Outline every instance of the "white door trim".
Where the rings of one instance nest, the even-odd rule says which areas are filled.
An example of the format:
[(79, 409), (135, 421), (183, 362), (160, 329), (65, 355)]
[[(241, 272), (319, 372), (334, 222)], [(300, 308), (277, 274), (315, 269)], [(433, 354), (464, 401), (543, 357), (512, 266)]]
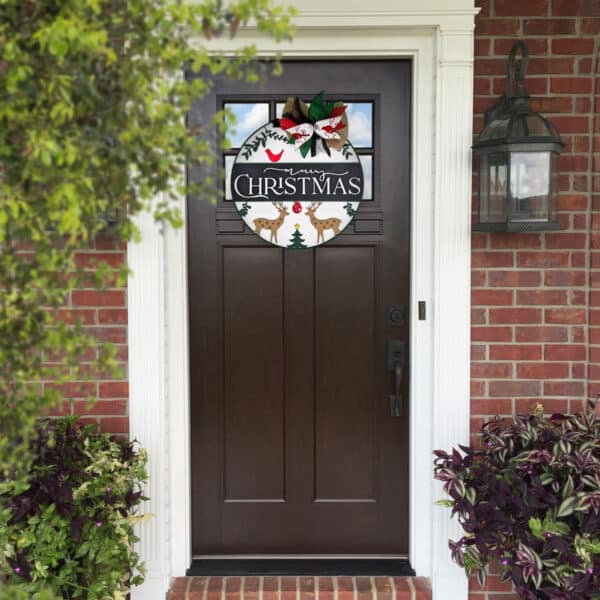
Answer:
[[(314, 10), (300, 12), (294, 43), (281, 47), (270, 41), (261, 41), (250, 28), (232, 41), (219, 42), (222, 49), (253, 41), (264, 55), (283, 50), (284, 57), (409, 58), (413, 60), (411, 279), (411, 355), (410, 560), (418, 575), (431, 577), (435, 600), (467, 600), (467, 583), (462, 571), (450, 562), (447, 539), (459, 535), (455, 524), (449, 521), (447, 511), (433, 505), (441, 490), (432, 480), (432, 450), (468, 442), (469, 422), (470, 253), (473, 26), (475, 8), (434, 10), (431, 5), (444, 5), (446, 0), (421, 0), (429, 9), (355, 11), (332, 7), (342, 1), (334, 0), (326, 11)], [(191, 559), (190, 454), (188, 363), (187, 251), (186, 230), (160, 232), (148, 216), (139, 219), (143, 242), (129, 247), (129, 264), (134, 274), (129, 280), (130, 432), (150, 451), (147, 511), (155, 517), (140, 527), (140, 549), (149, 569), (146, 583), (133, 591), (133, 600), (163, 600), (171, 577), (184, 575)], [(427, 320), (416, 320), (418, 300), (427, 302)]]

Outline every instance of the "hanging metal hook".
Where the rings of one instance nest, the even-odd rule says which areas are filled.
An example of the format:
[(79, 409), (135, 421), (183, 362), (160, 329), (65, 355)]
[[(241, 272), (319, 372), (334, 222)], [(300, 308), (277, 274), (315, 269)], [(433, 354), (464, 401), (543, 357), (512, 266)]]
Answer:
[[(526, 45), (523, 41), (518, 41), (513, 46), (510, 52), (509, 57), (507, 75), (507, 79), (506, 96), (508, 99), (528, 97), (524, 84), (525, 77), (527, 73), (528, 61), (528, 49)], [(515, 63), (516, 54), (520, 49), (520, 59)], [(516, 82), (516, 91), (515, 89)]]

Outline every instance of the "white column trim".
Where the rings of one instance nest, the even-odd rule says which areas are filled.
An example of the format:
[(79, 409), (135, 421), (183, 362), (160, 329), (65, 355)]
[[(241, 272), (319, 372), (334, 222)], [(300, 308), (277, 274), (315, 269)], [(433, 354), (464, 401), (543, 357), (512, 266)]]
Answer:
[(172, 469), (167, 451), (168, 438), (165, 369), (166, 338), (165, 333), (164, 278), (165, 256), (164, 239), (150, 213), (143, 213), (135, 220), (142, 236), (142, 242), (128, 246), (128, 264), (134, 275), (128, 278), (128, 313), (130, 436), (140, 442), (149, 452), (148, 467), (149, 480), (144, 493), (150, 500), (142, 504), (142, 511), (153, 516), (152, 520), (140, 524), (136, 529), (140, 539), (137, 548), (146, 563), (147, 577), (143, 585), (132, 591), (132, 600), (162, 600), (170, 578), (170, 573), (166, 543), (169, 533), (168, 505), (169, 495), (164, 483), (168, 472)]
[[(473, 48), (473, 32), (455, 31), (441, 28), (438, 33), (439, 61), (437, 77), (435, 210), (434, 229), (434, 302), (435, 306), (432, 435), (434, 448), (448, 449), (460, 443), (468, 445), (469, 435), (470, 395), (470, 289), (471, 175)], [(444, 600), (452, 598), (468, 598), (468, 581), (463, 572), (449, 560), (448, 539), (461, 536), (456, 520), (450, 521), (448, 511), (438, 508), (433, 510), (432, 551), (434, 592), (432, 600)], [(441, 487), (434, 484), (434, 499), (443, 497)]]
[[(256, 43), (262, 54), (283, 51), (283, 57), (411, 58), (413, 62), (413, 129), (412, 168), (411, 315), (417, 315), (417, 301), (427, 301), (427, 321), (411, 321), (411, 483), (410, 559), (418, 574), (431, 577), (435, 600), (467, 600), (466, 577), (451, 561), (446, 541), (457, 534), (446, 512), (432, 503), (440, 494), (432, 479), (432, 450), (468, 441), (469, 409), (470, 216), (473, 34), (474, 9), (447, 10), (445, 0), (427, 0), (427, 5), (440, 4), (440, 8), (374, 11), (315, 10), (300, 12), (294, 43), (281, 47), (270, 41), (259, 40), (251, 29), (242, 32), (235, 41), (218, 41), (223, 51), (244, 43)], [(169, 577), (184, 575), (190, 561), (190, 492), (188, 356), (187, 257), (186, 230), (167, 231), (163, 237), (147, 220), (141, 219), (142, 243), (129, 249), (129, 264), (134, 273), (129, 282), (130, 344), (130, 408), (131, 432), (148, 448), (151, 457), (150, 510), (156, 517), (141, 528), (141, 549), (148, 566), (147, 584), (134, 591), (133, 600), (163, 600)]]
[[(185, 226), (181, 230), (169, 230), (166, 235), (166, 261), (169, 267), (167, 273), (166, 305), (168, 329), (166, 376), (169, 431), (171, 432), (168, 442), (170, 461), (170, 468), (165, 481), (170, 493), (170, 537), (168, 547), (170, 558), (170, 575), (183, 575), (191, 562), (191, 518), (190, 441), (189, 369), (188, 346), (188, 307), (187, 234)], [(181, 212), (185, 214), (185, 202)]]

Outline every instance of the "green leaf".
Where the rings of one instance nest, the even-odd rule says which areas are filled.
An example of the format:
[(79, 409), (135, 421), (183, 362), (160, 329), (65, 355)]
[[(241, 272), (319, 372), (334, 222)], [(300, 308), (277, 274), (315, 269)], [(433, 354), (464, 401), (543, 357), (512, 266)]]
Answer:
[(324, 102), (323, 98), (324, 92), (321, 92), (312, 99), (308, 110), (310, 118), (314, 121), (322, 120), (329, 117), (333, 109), (333, 102)]
[(303, 158), (307, 158), (306, 157), (309, 152), (311, 148), (312, 140), (309, 139), (308, 141), (301, 145), (299, 149)]
[(572, 495), (574, 490), (574, 484), (573, 477), (569, 474), (566, 481), (564, 486), (563, 487), (562, 493), (563, 497), (568, 497)]
[(535, 537), (539, 539), (543, 539), (543, 535), (542, 522), (539, 518), (531, 517), (528, 522), (529, 528), (532, 533)]
[(455, 505), (454, 501), (449, 499), (442, 499), (435, 501), (434, 505), (441, 506), (451, 508)]
[(58, 57), (64, 57), (67, 52), (68, 48), (68, 43), (65, 39), (58, 36), (54, 36), (49, 40), (48, 47), (50, 53)]
[(576, 502), (576, 497), (569, 497), (562, 501), (558, 509), (557, 513), (557, 517), (563, 517), (571, 515), (574, 511), (575, 506)]

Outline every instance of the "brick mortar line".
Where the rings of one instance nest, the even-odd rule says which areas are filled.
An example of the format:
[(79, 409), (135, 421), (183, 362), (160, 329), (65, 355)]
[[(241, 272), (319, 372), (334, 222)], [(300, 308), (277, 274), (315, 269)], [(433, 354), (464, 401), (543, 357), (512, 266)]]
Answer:
[(358, 595), (356, 579), (357, 578), (353, 577), (351, 578), (353, 589), (353, 600), (358, 600)]
[(338, 600), (339, 596), (339, 589), (337, 576), (332, 578), (333, 590), (333, 594), (334, 600)]

